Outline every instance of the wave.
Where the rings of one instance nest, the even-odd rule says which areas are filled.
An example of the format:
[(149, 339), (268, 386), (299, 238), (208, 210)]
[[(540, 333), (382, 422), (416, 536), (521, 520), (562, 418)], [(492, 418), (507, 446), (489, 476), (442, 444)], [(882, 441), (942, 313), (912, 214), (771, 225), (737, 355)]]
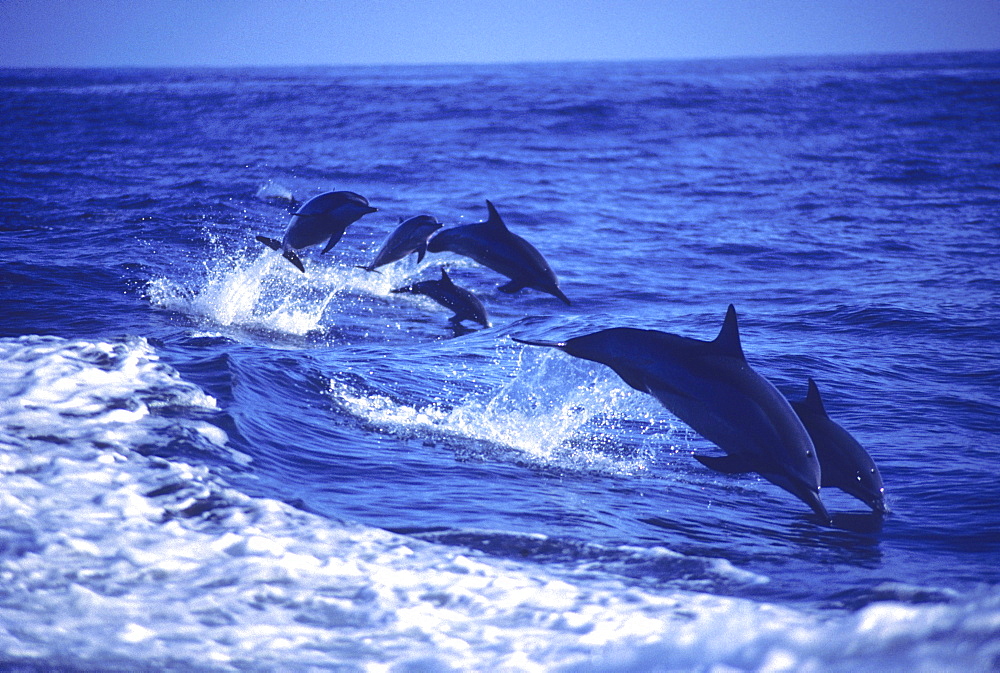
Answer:
[[(642, 670), (730, 668), (780, 670), (922, 669), (976, 671), (993, 670), (1000, 654), (1000, 593), (993, 588), (974, 595), (927, 601), (928, 592), (892, 591), (855, 612), (820, 612), (670, 587), (648, 588), (610, 576), (601, 566), (638, 554), (642, 564), (751, 583), (763, 580), (716, 561), (686, 558), (668, 550), (578, 546), (576, 552), (550, 547), (569, 567), (549, 569), (483, 553), (473, 532), (414, 537), (319, 517), (271, 499), (251, 497), (231, 487), (199, 462), (162, 458), (180, 436), (206, 453), (226, 450), (226, 434), (203, 418), (217, 410), (217, 403), (162, 362), (149, 344), (141, 339), (106, 342), (26, 337), (0, 340), (0, 469), (4, 482), (0, 520), (0, 571), (5, 579), (0, 605), (0, 667), (124, 670), (266, 670), (276, 668), (360, 668), (466, 670)], [(514, 545), (545, 546), (546, 537), (525, 536)]]
[(146, 293), (153, 304), (207, 321), (215, 325), (296, 337), (325, 333), (336, 323), (330, 313), (370, 312), (372, 302), (386, 303), (400, 301), (390, 290), (404, 284), (428, 265), (396, 264), (374, 273), (350, 266), (324, 263), (315, 258), (306, 260), (308, 273), (301, 273), (279, 255), (271, 251), (242, 250), (231, 254), (217, 254), (205, 262), (203, 275), (180, 274), (154, 278), (147, 284)]
[(579, 367), (551, 353), (520, 350), (513, 363), (497, 360), (497, 367), (509, 367), (505, 382), (495, 389), (472, 392), (454, 404), (433, 401), (423, 404), (403, 403), (352, 378), (333, 377), (328, 390), (335, 405), (377, 430), (398, 437), (429, 438), (453, 448), (461, 459), (501, 460), (561, 471), (630, 475), (646, 472), (655, 453), (650, 443), (623, 449), (619, 432), (621, 424), (631, 424), (630, 433), (651, 439), (655, 434), (661, 451), (668, 446), (676, 428), (662, 420), (663, 412), (647, 399), (590, 367)]

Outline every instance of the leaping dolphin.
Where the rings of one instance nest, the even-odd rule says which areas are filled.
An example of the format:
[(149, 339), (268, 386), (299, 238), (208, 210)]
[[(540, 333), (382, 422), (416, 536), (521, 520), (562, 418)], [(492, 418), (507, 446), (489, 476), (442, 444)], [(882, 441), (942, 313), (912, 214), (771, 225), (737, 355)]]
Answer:
[(455, 313), (449, 320), (454, 326), (458, 327), (464, 319), (480, 323), (483, 327), (490, 328), (490, 324), (485, 307), (479, 299), (469, 290), (459, 287), (452, 281), (445, 268), (441, 267), (442, 277), (438, 280), (421, 281), (408, 286), (392, 290), (393, 293), (408, 293), (424, 295), (451, 310)]
[(366, 214), (376, 212), (377, 208), (371, 207), (365, 197), (349, 191), (332, 191), (313, 197), (296, 210), (281, 242), (258, 234), (255, 239), (275, 250), (281, 250), (283, 256), (301, 271), (305, 271), (301, 260), (295, 251), (307, 247), (328, 241), (322, 252), (326, 253), (339, 241), (348, 226)]
[(402, 221), (399, 225), (386, 240), (373, 261), (368, 265), (360, 268), (369, 271), (402, 259), (412, 253), (417, 253), (417, 259), (418, 263), (422, 261), (427, 251), (427, 241), (442, 225), (434, 217), (427, 215), (421, 215)]
[(735, 308), (730, 305), (719, 335), (712, 341), (703, 341), (653, 330), (614, 328), (556, 343), (514, 339), (525, 344), (556, 347), (573, 356), (601, 363), (611, 367), (630, 387), (652, 395), (686, 424), (727, 453), (724, 457), (695, 456), (701, 463), (715, 470), (728, 473), (754, 472), (801, 499), (828, 523), (830, 517), (819, 497), (821, 474), (815, 448), (810, 436), (786, 399), (772, 384), (750, 367), (742, 350)]
[(866, 503), (875, 511), (881, 513), (887, 513), (882, 479), (878, 469), (871, 457), (854, 437), (828, 416), (815, 381), (809, 377), (807, 394), (804, 400), (790, 403), (813, 440), (821, 467), (822, 478), (821, 485), (840, 489)]
[(560, 289), (557, 278), (540, 252), (523, 238), (509, 231), (492, 203), (486, 200), (489, 213), (487, 221), (454, 227), (437, 233), (428, 243), (428, 251), (433, 252), (450, 251), (467, 257), (511, 279), (508, 283), (498, 288), (503, 292), (512, 294), (526, 287), (553, 295), (569, 305), (570, 301)]

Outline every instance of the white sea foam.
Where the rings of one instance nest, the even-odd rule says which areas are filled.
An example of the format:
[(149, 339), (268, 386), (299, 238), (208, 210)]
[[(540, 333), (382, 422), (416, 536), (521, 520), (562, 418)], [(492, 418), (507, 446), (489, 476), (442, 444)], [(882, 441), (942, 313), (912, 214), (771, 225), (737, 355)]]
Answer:
[(165, 308), (194, 315), (222, 326), (302, 336), (328, 328), (331, 303), (340, 311), (350, 311), (352, 304), (359, 305), (365, 301), (406, 301), (391, 293), (392, 289), (402, 286), (428, 265), (415, 266), (409, 261), (384, 267), (375, 272), (368, 272), (351, 265), (305, 259), (308, 273), (303, 274), (274, 251), (262, 249), (217, 255), (206, 261), (204, 275), (184, 278), (162, 277), (152, 279), (147, 286), (147, 293), (153, 303)]
[(209, 451), (226, 439), (219, 431), (180, 432), (208, 425), (196, 418), (215, 409), (215, 401), (162, 363), (144, 340), (106, 343), (27, 337), (0, 343), (0, 667), (102, 670), (496, 670), (521, 671), (564, 670), (911, 670), (988, 671), (1000, 660), (1000, 592), (937, 604), (876, 603), (856, 613), (815, 613), (748, 600), (687, 591), (637, 589), (611, 580), (559, 577), (536, 565), (514, 563), (308, 514), (273, 500), (250, 497), (226, 485), (204, 467), (151, 456), (176, 435), (194, 436)]
[(511, 451), (516, 459), (547, 467), (619, 474), (634, 474), (646, 471), (653, 454), (650, 446), (624, 457), (607, 450), (612, 442), (600, 434), (601, 428), (623, 418), (646, 418), (648, 432), (670, 435), (674, 428), (658, 420), (662, 415), (647, 400), (616, 382), (587, 368), (570, 371), (565, 360), (544, 352), (537, 354), (518, 351), (515, 363), (503, 363), (511, 368), (510, 376), (498, 389), (468, 395), (458, 403), (434, 402), (418, 405), (398, 402), (388, 396), (357, 389), (347, 383), (335, 380), (330, 383), (331, 396), (340, 406), (367, 423), (396, 436), (432, 436), (452, 443), (464, 453), (472, 452), (468, 440), (478, 442), (482, 452)]

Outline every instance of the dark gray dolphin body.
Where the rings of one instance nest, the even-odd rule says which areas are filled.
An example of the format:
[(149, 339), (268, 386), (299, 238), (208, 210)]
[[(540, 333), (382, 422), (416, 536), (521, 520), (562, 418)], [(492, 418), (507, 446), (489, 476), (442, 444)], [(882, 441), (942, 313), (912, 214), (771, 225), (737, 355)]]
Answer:
[(526, 287), (553, 295), (569, 305), (570, 301), (559, 287), (558, 280), (541, 253), (523, 238), (509, 231), (492, 203), (486, 200), (489, 213), (487, 221), (454, 227), (437, 233), (428, 243), (429, 252), (450, 251), (467, 257), (511, 279), (508, 283), (499, 288), (503, 293), (515, 293)]
[(838, 488), (866, 503), (876, 512), (887, 513), (883, 482), (877, 467), (871, 457), (852, 435), (828, 416), (815, 381), (809, 377), (807, 394), (804, 400), (790, 403), (813, 440), (821, 467), (822, 486)]
[(283, 255), (287, 259), (301, 271), (306, 271), (298, 255), (293, 251), (328, 241), (322, 252), (326, 253), (339, 241), (348, 226), (366, 214), (376, 212), (377, 208), (371, 207), (365, 197), (349, 191), (333, 191), (316, 196), (306, 202), (296, 210), (281, 242), (264, 236), (257, 236), (256, 240), (275, 250), (281, 250)]
[(442, 276), (439, 280), (422, 281), (402, 288), (392, 290), (393, 293), (408, 293), (424, 295), (451, 310), (455, 314), (448, 320), (457, 327), (464, 320), (476, 321), (487, 328), (491, 327), (485, 307), (479, 299), (469, 290), (459, 287), (452, 281), (445, 268), (441, 268)]
[(652, 330), (613, 328), (559, 343), (520, 341), (524, 343), (557, 347), (571, 355), (608, 365), (631, 387), (654, 396), (669, 410), (700, 434), (727, 452), (725, 457), (695, 457), (706, 466), (725, 473), (755, 472), (801, 499), (826, 521), (831, 519), (819, 496), (821, 473), (814, 445), (807, 431), (783, 395), (769, 382), (750, 367), (742, 351), (735, 309), (730, 305), (722, 328), (716, 340), (708, 342)]
[(399, 225), (385, 241), (372, 263), (362, 268), (369, 271), (402, 259), (413, 252), (418, 254), (417, 262), (422, 262), (427, 250), (427, 241), (442, 225), (434, 217), (427, 215), (421, 215), (402, 221)]

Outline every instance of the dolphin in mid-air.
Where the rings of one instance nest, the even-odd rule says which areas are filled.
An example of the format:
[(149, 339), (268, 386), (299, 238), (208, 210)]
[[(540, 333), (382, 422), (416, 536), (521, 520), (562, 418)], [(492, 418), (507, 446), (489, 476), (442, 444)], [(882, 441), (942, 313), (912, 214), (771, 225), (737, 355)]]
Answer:
[(828, 523), (830, 517), (819, 496), (821, 481), (820, 466), (812, 439), (786, 399), (772, 384), (750, 367), (742, 350), (735, 308), (730, 305), (719, 335), (712, 341), (704, 341), (652, 330), (614, 328), (556, 343), (514, 339), (525, 344), (556, 347), (573, 356), (601, 363), (610, 367), (632, 388), (651, 394), (680, 419), (728, 454), (721, 457), (695, 456), (701, 463), (717, 471), (728, 473), (754, 472), (801, 499)]
[(295, 211), (282, 241), (258, 235), (255, 239), (275, 250), (281, 250), (283, 256), (301, 271), (305, 271), (301, 260), (295, 251), (327, 241), (323, 254), (333, 248), (343, 235), (347, 227), (364, 215), (377, 211), (377, 208), (371, 207), (365, 197), (349, 191), (333, 191), (318, 195), (307, 201)]
[(855, 438), (828, 416), (815, 381), (809, 377), (806, 399), (799, 401), (792, 401), (791, 405), (799, 417), (814, 442), (821, 468), (823, 487), (838, 488), (866, 503), (876, 512), (884, 513), (888, 512), (885, 501), (883, 481), (877, 467), (871, 457)]
[(442, 277), (438, 280), (421, 281), (405, 287), (392, 290), (393, 293), (409, 293), (427, 296), (443, 306), (451, 310), (454, 314), (449, 320), (454, 326), (458, 327), (464, 319), (477, 322), (487, 328), (491, 327), (484, 304), (470, 291), (456, 285), (451, 279), (446, 269), (441, 267)]
[(417, 263), (421, 262), (426, 254), (428, 240), (442, 225), (434, 217), (427, 215), (421, 215), (402, 221), (399, 225), (386, 240), (372, 262), (368, 266), (359, 267), (371, 272), (377, 268), (402, 259), (412, 253), (417, 253)]
[(492, 203), (486, 200), (489, 213), (487, 221), (454, 227), (437, 233), (428, 243), (429, 252), (450, 251), (467, 257), (511, 279), (508, 283), (498, 288), (503, 292), (512, 294), (526, 287), (553, 295), (569, 305), (570, 301), (559, 287), (557, 278), (540, 252), (523, 238), (509, 231)]

